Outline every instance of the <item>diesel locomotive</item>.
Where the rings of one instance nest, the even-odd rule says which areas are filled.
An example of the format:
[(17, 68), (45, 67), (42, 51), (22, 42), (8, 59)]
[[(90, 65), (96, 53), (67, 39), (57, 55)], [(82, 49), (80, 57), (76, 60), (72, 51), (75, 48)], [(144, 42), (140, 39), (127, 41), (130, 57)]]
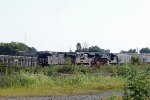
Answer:
[(88, 66), (94, 65), (98, 66), (106, 64), (117, 64), (118, 62), (118, 58), (117, 58), (118, 56), (112, 53), (107, 53), (91, 52), (39, 52), (37, 57), (37, 61), (39, 65), (43, 66), (52, 65), (62, 65), (66, 64), (67, 59), (69, 58), (72, 64), (83, 65), (90, 65)]

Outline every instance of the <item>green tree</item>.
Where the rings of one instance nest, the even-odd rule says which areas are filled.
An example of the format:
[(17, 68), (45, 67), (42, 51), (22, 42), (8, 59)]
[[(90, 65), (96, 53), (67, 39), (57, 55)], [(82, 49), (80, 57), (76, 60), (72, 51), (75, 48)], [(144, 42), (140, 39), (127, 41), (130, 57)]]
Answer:
[(128, 53), (128, 51), (122, 50), (121, 49), (120, 53)]
[(142, 48), (140, 51), (140, 53), (150, 53), (150, 50), (147, 46), (146, 48)]
[(82, 48), (81, 43), (77, 43), (76, 48), (75, 52), (76, 51), (77, 52), (81, 52), (82, 50)]
[(77, 43), (76, 48), (76, 50), (74, 51), (79, 52), (99, 52), (104, 53), (105, 50), (100, 48), (101, 47), (95, 46), (88, 47), (88, 45), (85, 41), (84, 43), (81, 47), (81, 43)]
[(129, 52), (127, 53), (137, 53), (136, 49), (131, 49), (127, 51)]
[(99, 48), (101, 47), (96, 46), (93, 46), (89, 47), (89, 52), (104, 52), (104, 49)]
[(127, 51), (123, 50), (122, 49), (120, 53), (137, 53), (136, 49), (131, 49)]
[(35, 54), (36, 50), (36, 49), (32, 47), (28, 47), (28, 46), (22, 43), (16, 42), (12, 42), (10, 43), (0, 43), (0, 55), (23, 55), (25, 53), (33, 53), (34, 52)]

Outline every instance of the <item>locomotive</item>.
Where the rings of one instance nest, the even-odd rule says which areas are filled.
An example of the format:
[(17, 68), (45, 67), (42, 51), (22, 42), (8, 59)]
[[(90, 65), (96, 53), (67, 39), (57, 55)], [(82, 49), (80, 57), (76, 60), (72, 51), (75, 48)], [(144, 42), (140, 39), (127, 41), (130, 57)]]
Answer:
[(98, 66), (106, 64), (117, 64), (118, 62), (118, 56), (112, 53), (107, 53), (91, 52), (38, 52), (37, 60), (38, 64), (42, 66), (53, 65), (65, 65), (68, 58), (69, 58), (72, 64), (83, 65), (87, 65), (89, 66), (94, 65)]

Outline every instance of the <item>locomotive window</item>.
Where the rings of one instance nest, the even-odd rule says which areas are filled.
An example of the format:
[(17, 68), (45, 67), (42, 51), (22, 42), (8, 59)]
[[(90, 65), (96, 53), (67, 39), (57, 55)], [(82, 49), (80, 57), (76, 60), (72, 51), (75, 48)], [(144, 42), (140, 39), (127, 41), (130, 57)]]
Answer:
[(79, 53), (78, 55), (77, 53), (77, 57), (80, 57)]
[(56, 53), (56, 57), (59, 57), (58, 53), (57, 55)]
[(84, 54), (84, 57), (88, 57), (88, 55), (86, 54)]
[(37, 57), (42, 58), (47, 58), (48, 56), (52, 56), (52, 54), (50, 53), (42, 53), (37, 55), (39, 56)]
[(82, 60), (85, 60), (84, 56), (83, 58), (79, 58)]

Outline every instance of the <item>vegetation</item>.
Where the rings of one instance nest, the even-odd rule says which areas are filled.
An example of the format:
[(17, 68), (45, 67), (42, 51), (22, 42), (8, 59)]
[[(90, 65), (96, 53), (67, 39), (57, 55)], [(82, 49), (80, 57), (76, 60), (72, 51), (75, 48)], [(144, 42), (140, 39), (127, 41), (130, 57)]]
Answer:
[(120, 54), (121, 53), (137, 53), (136, 49), (131, 49), (127, 51), (121, 50)]
[(76, 52), (78, 52), (82, 51), (82, 48), (81, 43), (77, 43), (76, 48)]
[(0, 43), (0, 55), (25, 55), (23, 54), (27, 53), (25, 54), (30, 53), (30, 54), (33, 53), (31, 54), (36, 53), (36, 49), (32, 47), (28, 47), (28, 46), (22, 43), (16, 42), (13, 42), (9, 43)]
[[(60, 66), (42, 67), (32, 67), (34, 68), (26, 67), (14, 67), (2, 66), (5, 64), (1, 64), (1, 68), (0, 87), (0, 96), (42, 96), (63, 95), (84, 94), (91, 94), (104, 91), (111, 90), (118, 90), (116, 91), (122, 90), (124, 85), (125, 85), (126, 79), (123, 78), (119, 76), (112, 76), (114, 77), (107, 75), (106, 77), (107, 69), (104, 73), (100, 73), (105, 69), (93, 68), (91, 67), (71, 65), (70, 67), (68, 66)], [(31, 92), (33, 93), (29, 93), (29, 89)]]
[(124, 99), (127, 100), (132, 100), (130, 99), (135, 100), (150, 100), (150, 68), (149, 68), (146, 70), (137, 72), (135, 71), (131, 71), (133, 72), (129, 74), (128, 79), (127, 85), (125, 86), (124, 91)]
[(149, 99), (150, 89), (150, 82), (149, 65), (128, 65), (108, 66), (103, 66), (99, 68), (83, 66), (83, 65), (78, 66), (76, 65), (71, 65), (69, 62), (69, 58), (68, 60), (68, 64), (64, 66), (56, 65), (44, 67), (28, 67), (10, 66), (6, 64), (2, 63), (0, 65), (0, 96), (57, 96), (85, 94), (92, 94), (99, 93), (105, 91), (111, 91), (109, 90), (118, 91), (124, 93), (124, 97), (111, 97), (111, 99), (109, 100), (119, 100), (123, 99), (128, 100), (132, 99), (139, 100)]
[(89, 52), (104, 52), (104, 49), (99, 48), (101, 47), (96, 46), (93, 46), (89, 47)]
[(142, 63), (139, 57), (135, 56), (132, 56), (131, 59), (131, 64), (136, 65), (134, 64), (139, 65)]
[[(123, 50), (122, 49), (120, 53), (137, 53), (137, 50), (135, 49), (131, 49), (127, 51)], [(138, 52), (143, 53), (150, 53), (150, 49), (147, 47), (140, 49), (140, 51)]]
[(79, 52), (99, 52), (104, 53), (105, 50), (100, 48), (101, 47), (96, 46), (92, 46), (88, 48), (87, 46), (82, 46), (81, 43), (77, 43), (76, 48), (76, 50), (74, 51)]
[(146, 48), (142, 48), (140, 51), (140, 53), (150, 53), (150, 50), (147, 46)]

